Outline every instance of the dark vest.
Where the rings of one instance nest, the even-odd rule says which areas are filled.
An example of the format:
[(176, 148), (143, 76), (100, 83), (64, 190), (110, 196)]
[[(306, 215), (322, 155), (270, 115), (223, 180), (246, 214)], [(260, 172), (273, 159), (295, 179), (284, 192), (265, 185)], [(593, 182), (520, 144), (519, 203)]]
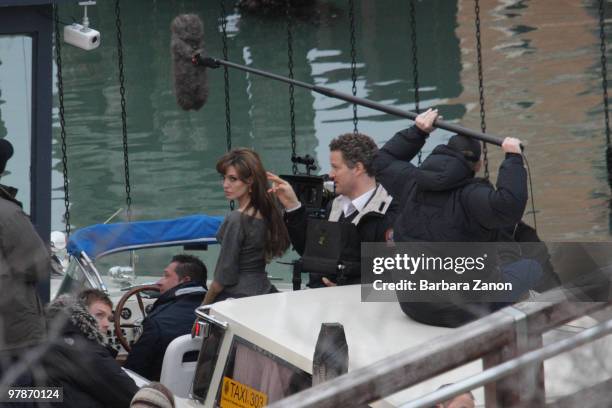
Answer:
[(318, 282), (324, 276), (330, 278), (340, 284), (359, 283), (361, 275), (360, 266), (360, 258), (361, 240), (356, 226), (350, 222), (357, 214), (357, 212), (348, 217), (343, 216), (336, 222), (319, 219), (308, 219), (305, 250), (302, 259), (302, 269), (310, 273), (311, 282)]

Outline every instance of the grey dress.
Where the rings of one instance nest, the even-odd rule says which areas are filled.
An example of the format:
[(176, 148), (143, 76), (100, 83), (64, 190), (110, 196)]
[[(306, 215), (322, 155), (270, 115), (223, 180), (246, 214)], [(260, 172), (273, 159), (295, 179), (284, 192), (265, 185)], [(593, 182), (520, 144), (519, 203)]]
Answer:
[(269, 293), (272, 287), (265, 270), (266, 265), (264, 251), (264, 245), (266, 234), (266, 224), (264, 220), (244, 214), (236, 210), (231, 212), (225, 219), (218, 231), (216, 237), (221, 247), (214, 274), (214, 279), (224, 286), (224, 290), (218, 295), (217, 300), (221, 300), (230, 297), (243, 297)]

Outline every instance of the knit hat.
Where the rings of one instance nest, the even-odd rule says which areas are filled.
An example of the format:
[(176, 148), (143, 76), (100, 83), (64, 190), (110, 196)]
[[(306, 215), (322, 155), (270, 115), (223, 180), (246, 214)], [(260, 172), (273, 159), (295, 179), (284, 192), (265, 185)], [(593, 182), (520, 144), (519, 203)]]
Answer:
[(447, 146), (456, 151), (462, 153), (465, 159), (472, 162), (476, 162), (480, 160), (481, 149), (480, 142), (475, 139), (461, 135), (454, 135), (448, 140)]
[(14, 150), (12, 144), (8, 141), (4, 139), (0, 139), (0, 173), (4, 172), (5, 170), (6, 165), (8, 161), (12, 156), (14, 152)]
[(166, 387), (159, 383), (152, 383), (143, 387), (135, 394), (130, 404), (130, 408), (174, 408), (174, 398), (171, 393)]

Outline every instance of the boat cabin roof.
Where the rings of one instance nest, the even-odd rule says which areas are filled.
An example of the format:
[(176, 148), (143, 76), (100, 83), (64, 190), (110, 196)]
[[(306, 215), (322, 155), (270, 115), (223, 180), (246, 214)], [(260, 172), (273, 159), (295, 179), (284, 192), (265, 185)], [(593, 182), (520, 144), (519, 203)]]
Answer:
[[(249, 336), (248, 340), (312, 374), (312, 358), (322, 322), (343, 324), (349, 352), (349, 371), (364, 367), (384, 358), (416, 346), (429, 343), (438, 337), (452, 335), (454, 329), (425, 325), (412, 320), (402, 312), (397, 302), (361, 302), (361, 285), (335, 287), (288, 292), (220, 302), (213, 306), (210, 313), (220, 320), (227, 322), (235, 335)], [(383, 406), (390, 402), (394, 406), (437, 389), (441, 385), (456, 381), (481, 371), (483, 365), (478, 361), (441, 375), (388, 398)], [(478, 391), (477, 400), (484, 400)]]

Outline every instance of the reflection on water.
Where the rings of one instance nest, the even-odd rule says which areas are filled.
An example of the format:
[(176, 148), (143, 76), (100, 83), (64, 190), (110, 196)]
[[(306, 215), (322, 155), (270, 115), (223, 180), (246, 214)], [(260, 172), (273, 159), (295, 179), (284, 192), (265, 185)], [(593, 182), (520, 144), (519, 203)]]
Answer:
[[(527, 155), (533, 177), (540, 235), (552, 240), (594, 240), (609, 239), (608, 212), (609, 189), (606, 183), (604, 154), (605, 138), (603, 123), (596, 2), (555, 2), (555, 8), (544, 2), (512, 1), (487, 1), (480, 6), (483, 23), (483, 56), (485, 68), (487, 111), (487, 130), (502, 135), (516, 135), (528, 143)], [(461, 39), (462, 55), (464, 60), (461, 81), (464, 85), (464, 92), (459, 99), (463, 101), (478, 101), (474, 27), (474, 11), (471, 1), (461, 1), (457, 33)], [(469, 105), (468, 114), (461, 120), (468, 126), (477, 127), (479, 122), (477, 105)], [(495, 166), (491, 168), (495, 171), (501, 155), (493, 154)]]
[[(608, 240), (608, 187), (606, 183), (597, 18), (594, 2), (537, 2), (521, 0), (480, 0), (481, 9), (487, 129), (494, 134), (520, 137), (527, 142), (540, 232), (547, 240)], [(182, 112), (174, 101), (169, 50), (169, 23), (178, 13), (195, 11), (204, 19), (206, 44), (210, 55), (222, 56), (217, 3), (207, 2), (138, 0), (124, 3), (122, 9), (131, 181), (135, 217), (140, 219), (165, 218), (193, 213), (224, 214), (228, 209), (213, 165), (226, 148), (223, 70), (209, 72), (210, 98), (201, 112)], [(76, 228), (103, 221), (125, 203), (114, 7), (107, 1), (90, 8), (92, 25), (102, 33), (102, 46), (88, 53), (69, 46), (63, 47), (65, 96), (72, 201), (71, 220)], [(417, 1), (419, 79), (422, 109), (436, 105), (447, 119), (479, 129), (473, 1)], [(397, 0), (361, 1), (357, 3), (357, 95), (402, 108), (414, 109), (409, 2)], [(291, 171), (288, 97), (287, 85), (230, 70), (232, 145), (256, 148), (269, 169), (285, 174)], [(351, 93), (349, 20), (345, 0), (319, 0), (312, 18), (297, 18), (294, 28), (295, 78)], [(241, 14), (226, 0), (226, 8), (230, 10), (228, 52), (233, 61), (282, 74), (287, 74), (286, 24), (283, 19)], [(296, 88), (297, 154), (314, 153), (323, 172), (328, 170), (327, 145), (333, 137), (352, 130), (352, 105)], [(410, 122), (359, 107), (359, 129), (382, 143)], [(53, 228), (61, 228), (61, 178), (60, 145), (55, 143)], [(76, 6), (66, 4), (59, 8), (62, 21), (81, 14)], [(490, 147), (490, 167), (494, 177), (501, 157), (498, 148)], [(426, 153), (449, 136), (436, 131), (424, 149)], [(0, 106), (1, 120), (12, 122)], [(207, 264), (214, 266), (214, 249)], [(55, 115), (54, 136), (59, 137)]]

